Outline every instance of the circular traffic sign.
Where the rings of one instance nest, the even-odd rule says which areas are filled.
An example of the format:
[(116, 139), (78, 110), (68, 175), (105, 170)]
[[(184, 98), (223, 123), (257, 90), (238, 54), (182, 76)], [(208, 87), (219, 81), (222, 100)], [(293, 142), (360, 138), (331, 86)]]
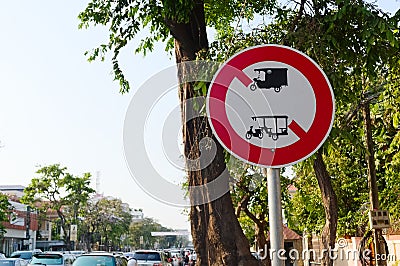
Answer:
[(328, 136), (334, 120), (334, 95), (330, 84), (324, 72), (311, 58), (295, 49), (279, 45), (262, 45), (246, 49), (236, 54), (225, 62), (219, 69), (211, 82), (207, 97), (207, 112), (210, 124), (216, 137), (220, 142), (230, 153), (246, 162), (257, 165), (277, 168), (294, 164), (305, 159), (314, 153), (323, 143)]

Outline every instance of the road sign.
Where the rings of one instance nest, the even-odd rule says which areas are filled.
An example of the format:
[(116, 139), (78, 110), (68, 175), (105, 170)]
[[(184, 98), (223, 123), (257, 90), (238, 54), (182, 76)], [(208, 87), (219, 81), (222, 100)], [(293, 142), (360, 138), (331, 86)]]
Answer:
[(235, 156), (249, 163), (261, 166), (277, 168), (294, 164), (305, 159), (314, 153), (323, 143), (328, 136), (334, 120), (334, 95), (330, 84), (326, 76), (319, 66), (308, 56), (294, 49), (278, 45), (263, 45), (249, 48), (236, 54), (225, 62), (219, 69), (212, 80), (207, 97), (207, 112), (211, 126), (215, 135), (222, 145)]
[(72, 224), (70, 227), (70, 240), (73, 241), (77, 241), (77, 226), (76, 224)]

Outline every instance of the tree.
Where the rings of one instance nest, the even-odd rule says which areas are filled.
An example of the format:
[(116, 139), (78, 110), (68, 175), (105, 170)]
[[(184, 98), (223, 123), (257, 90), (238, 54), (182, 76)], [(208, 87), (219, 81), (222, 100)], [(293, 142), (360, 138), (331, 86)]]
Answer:
[(167, 248), (171, 246), (177, 246), (176, 243), (177, 238), (175, 236), (172, 242), (168, 243), (168, 241), (166, 238), (162, 238), (158, 239), (158, 238), (151, 235), (151, 232), (167, 232), (172, 230), (165, 227), (160, 224), (152, 218), (145, 218), (141, 221), (131, 223), (129, 230), (129, 239), (132, 246), (138, 249), (141, 248), (146, 249), (163, 248)]
[(101, 198), (93, 198), (89, 200), (87, 205), (82, 210), (80, 237), (86, 241), (86, 248), (91, 251), (92, 247), (92, 244), (96, 242), (101, 246), (103, 250), (118, 250), (121, 246), (121, 239), (127, 234), (132, 218), (131, 210), (127, 204), (125, 204), (119, 199), (105, 197)]
[(6, 231), (3, 222), (5, 222), (10, 221), (9, 216), (12, 206), (9, 201), (7, 196), (1, 193), (0, 194), (0, 237), (4, 237), (3, 236)]
[[(42, 213), (46, 213), (50, 210), (56, 211), (59, 219), (60, 225), (65, 235), (64, 239), (65, 239), (67, 247), (70, 248), (70, 239), (67, 233), (72, 222), (76, 222), (76, 213), (70, 210), (76, 210), (87, 202), (90, 194), (95, 191), (89, 187), (91, 174), (85, 173), (83, 177), (75, 177), (68, 173), (66, 167), (62, 167), (58, 164), (52, 164), (54, 165), (45, 166), (37, 170), (38, 177), (32, 178), (31, 183), (24, 190), (24, 195), (21, 199), (22, 202), (32, 207), (37, 209)], [(73, 217), (67, 214), (69, 213), (74, 213)]]

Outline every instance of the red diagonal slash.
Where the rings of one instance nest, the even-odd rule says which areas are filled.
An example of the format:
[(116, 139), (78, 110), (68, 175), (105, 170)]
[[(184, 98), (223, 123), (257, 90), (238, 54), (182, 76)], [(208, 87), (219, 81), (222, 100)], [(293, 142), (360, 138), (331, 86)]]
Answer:
[(218, 74), (219, 80), (219, 85), (222, 85), (228, 88), (232, 81), (235, 77), (245, 86), (247, 87), (254, 81), (251, 79), (242, 71), (241, 70), (229, 65), (228, 65)]
[(300, 139), (302, 139), (307, 133), (300, 125), (293, 120), (292, 120), (288, 127), (292, 130), (292, 132), (296, 134), (299, 138)]

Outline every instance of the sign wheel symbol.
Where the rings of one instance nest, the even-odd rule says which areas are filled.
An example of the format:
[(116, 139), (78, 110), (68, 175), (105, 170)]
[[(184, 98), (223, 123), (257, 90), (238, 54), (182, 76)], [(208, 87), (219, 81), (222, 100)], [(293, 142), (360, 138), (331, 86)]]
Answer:
[(257, 87), (255, 83), (252, 83), (250, 86), (250, 90), (255, 91)]
[(261, 139), (263, 138), (263, 133), (261, 130), (258, 135), (258, 138)]
[(246, 134), (246, 139), (250, 140), (252, 136), (252, 133), (248, 132)]

